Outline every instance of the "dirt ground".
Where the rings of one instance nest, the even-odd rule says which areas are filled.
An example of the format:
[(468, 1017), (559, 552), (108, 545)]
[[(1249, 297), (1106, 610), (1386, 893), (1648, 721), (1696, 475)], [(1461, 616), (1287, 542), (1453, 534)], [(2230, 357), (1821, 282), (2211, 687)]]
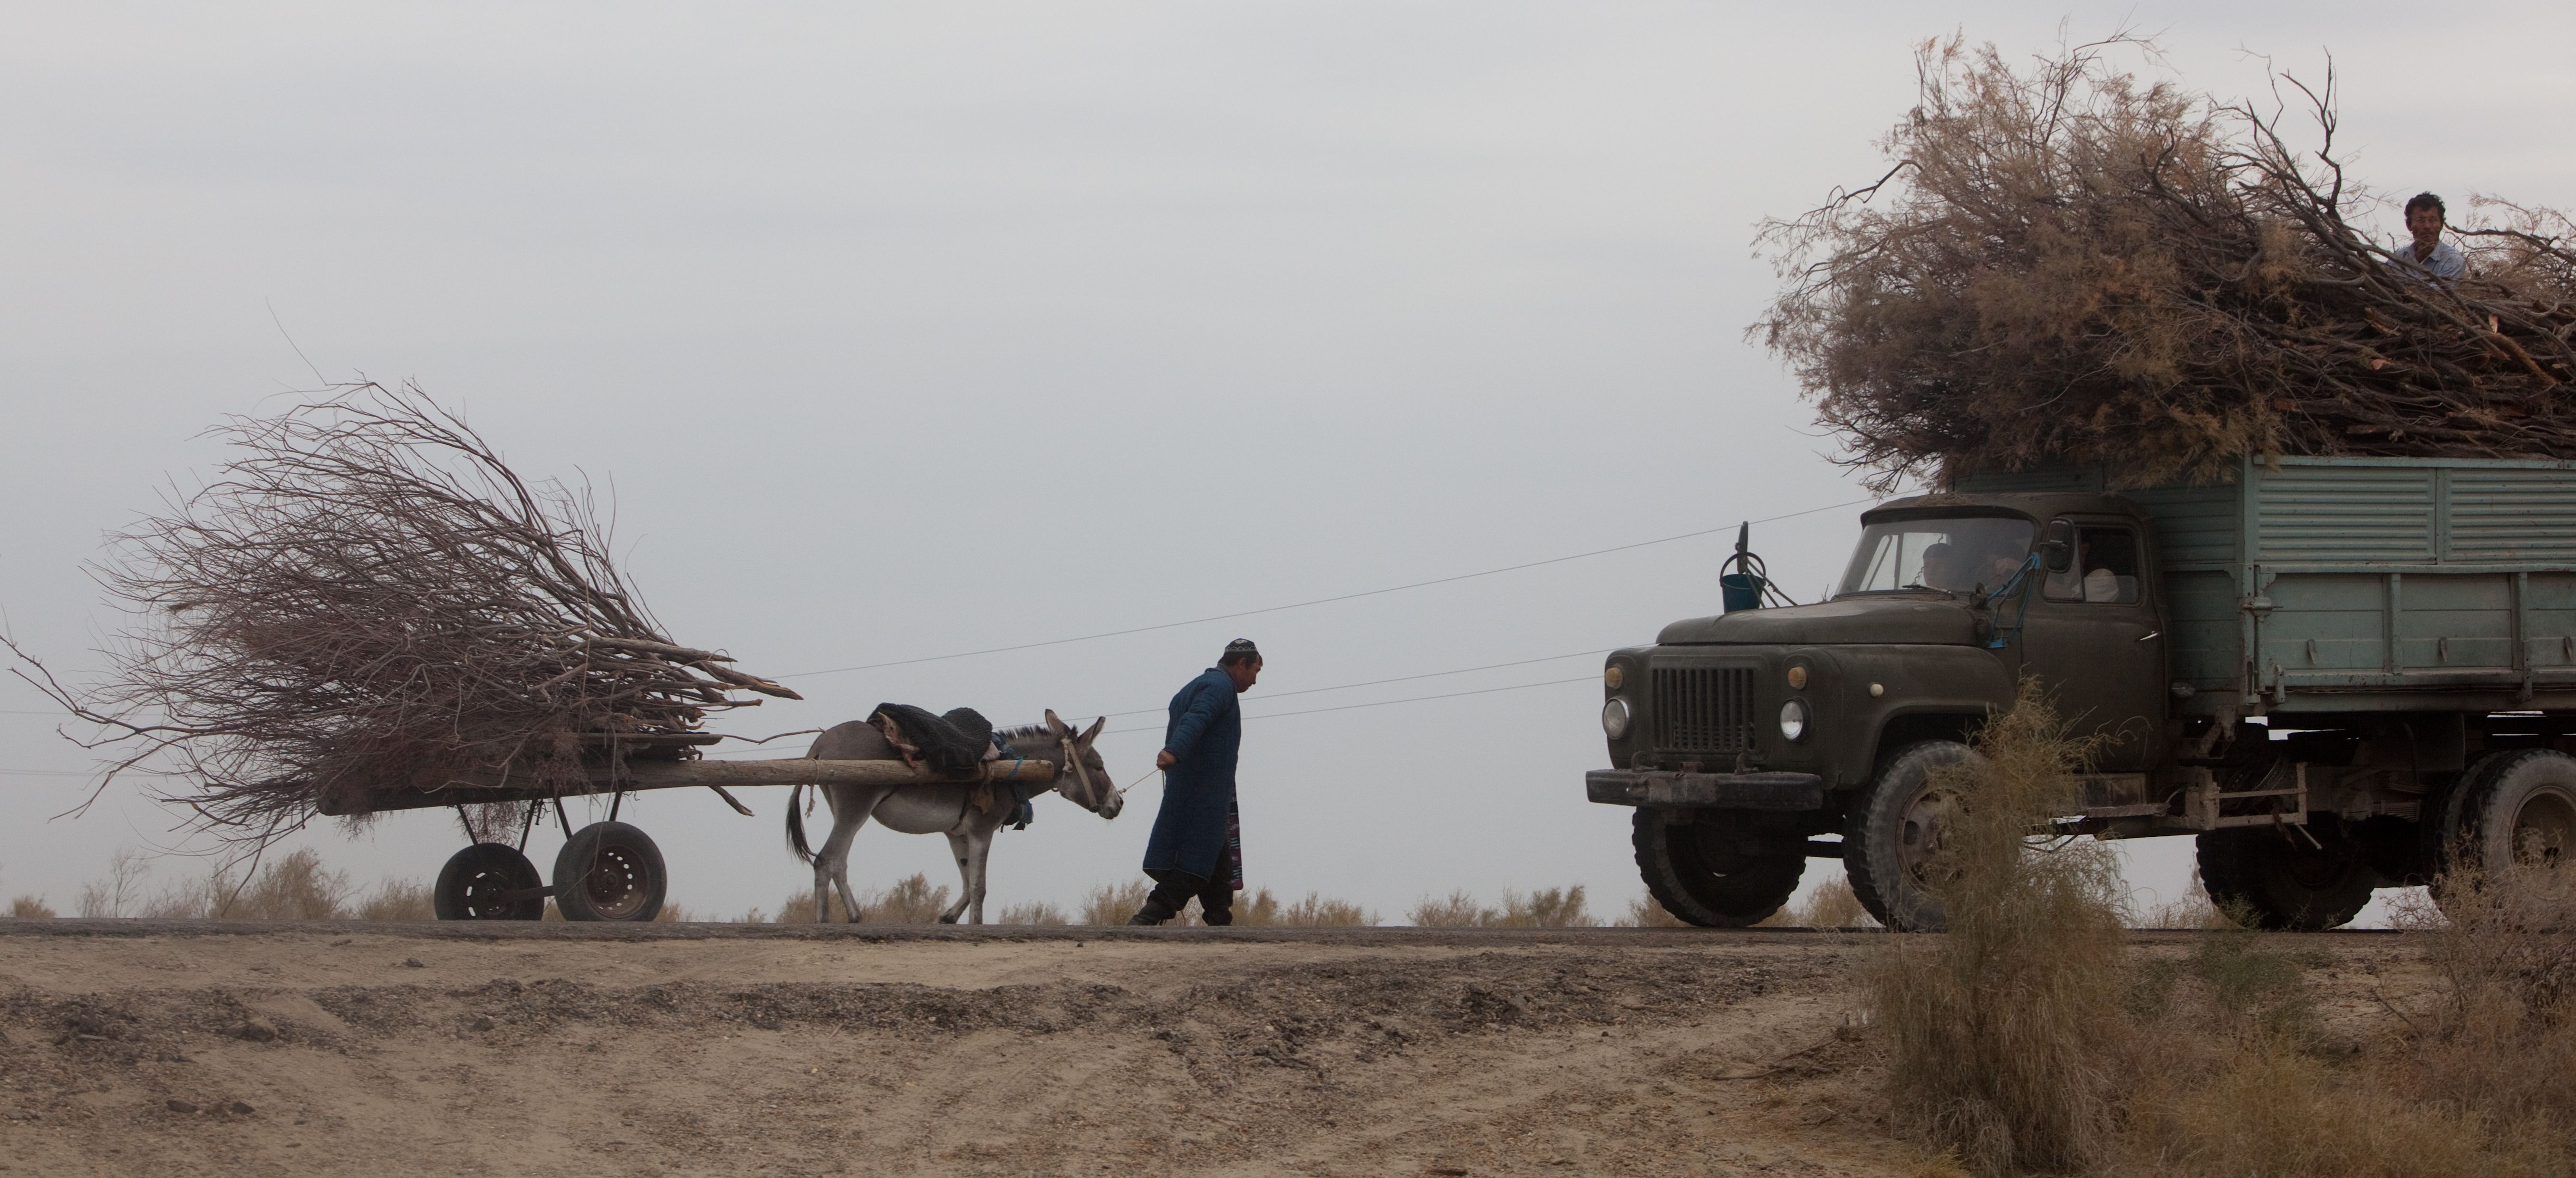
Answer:
[[(864, 929), (769, 926), (220, 925), (116, 921), (0, 921), (0, 1173), (57, 1175), (596, 1174), (1904, 1175), (1920, 1163), (1874, 1113), (1871, 1049), (1855, 1030), (1852, 976), (1873, 935), (1823, 932), (1314, 930)], [(2396, 943), (2361, 936), (2321, 939), (2339, 966), (2318, 972), (2327, 1010), (2365, 1015)]]

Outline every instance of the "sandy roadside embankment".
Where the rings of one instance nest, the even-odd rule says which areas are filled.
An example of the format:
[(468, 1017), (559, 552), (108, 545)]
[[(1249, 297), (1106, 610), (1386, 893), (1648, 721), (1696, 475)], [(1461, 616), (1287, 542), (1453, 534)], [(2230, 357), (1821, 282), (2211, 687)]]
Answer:
[(0, 1173), (50, 1175), (631, 1174), (1903, 1174), (1917, 1155), (1887, 1137), (1874, 1111), (1867, 1049), (1842, 1032), (1867, 934), (1666, 931), (762, 929), (731, 926), (200, 925), (62, 921), (0, 930)]

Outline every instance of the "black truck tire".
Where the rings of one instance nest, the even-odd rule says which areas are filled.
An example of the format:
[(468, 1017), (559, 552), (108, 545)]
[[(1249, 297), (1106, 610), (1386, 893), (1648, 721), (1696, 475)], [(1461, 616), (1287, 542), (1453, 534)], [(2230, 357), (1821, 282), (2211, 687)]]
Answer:
[(1906, 747), (1889, 760), (1849, 812), (1844, 840), (1846, 869), (1855, 895), (1870, 914), (1888, 928), (1900, 931), (1941, 931), (1946, 925), (1946, 912), (1928, 887), (1925, 871), (1938, 844), (1940, 818), (1948, 803), (1931, 785), (1933, 771), (1969, 760), (1976, 755), (1964, 743), (1935, 739)]
[(621, 822), (596, 822), (576, 831), (559, 853), (553, 869), (554, 896), (558, 910), (567, 921), (651, 922), (662, 908), (667, 890), (667, 869), (656, 844), (638, 828)]
[(540, 920), (544, 909), (543, 882), (532, 862), (516, 848), (504, 843), (475, 843), (457, 852), (443, 866), (433, 890), (433, 913), (438, 920)]
[(1687, 823), (1673, 822), (1671, 811), (1640, 806), (1633, 817), (1632, 842), (1641, 876), (1654, 900), (1675, 917), (1700, 927), (1747, 927), (1777, 912), (1796, 890), (1805, 868), (1805, 837), (1794, 832), (1763, 830), (1748, 824), (1745, 815), (1722, 810), (1695, 810)]
[(2465, 866), (2490, 877), (2501, 874), (2519, 863), (2560, 864), (2576, 855), (2576, 759), (2552, 749), (2524, 749), (2494, 754), (2480, 760), (2464, 778), (2446, 810), (2443, 832), (2447, 866)]
[(2368, 864), (2364, 846), (2347, 835), (2332, 817), (2319, 815), (2320, 820), (2304, 829), (2317, 845), (2294, 829), (2263, 827), (2237, 827), (2203, 832), (2196, 837), (2197, 860), (2202, 880), (2213, 902), (2231, 917), (2245, 913), (2261, 929), (2317, 932), (2347, 924), (2369, 901), (2381, 878)]

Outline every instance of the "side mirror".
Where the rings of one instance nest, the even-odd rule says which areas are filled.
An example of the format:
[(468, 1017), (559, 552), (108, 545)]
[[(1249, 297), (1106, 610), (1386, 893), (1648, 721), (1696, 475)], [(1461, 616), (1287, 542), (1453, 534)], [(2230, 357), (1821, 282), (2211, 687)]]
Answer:
[(2051, 573), (2065, 573), (2072, 567), (2074, 551), (2074, 525), (2066, 519), (2056, 519), (2047, 525), (2041, 545), (2045, 569)]

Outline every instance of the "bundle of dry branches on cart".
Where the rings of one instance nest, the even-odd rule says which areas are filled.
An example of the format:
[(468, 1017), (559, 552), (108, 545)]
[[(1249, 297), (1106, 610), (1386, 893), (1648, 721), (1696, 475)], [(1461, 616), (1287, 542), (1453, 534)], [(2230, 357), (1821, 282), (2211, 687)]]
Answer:
[(103, 685), (75, 693), (21, 653), (39, 686), (81, 717), (104, 725), (117, 769), (168, 764), (188, 787), (165, 795), (226, 836), (261, 843), (324, 812), (365, 815), (369, 792), (391, 788), (452, 789), (461, 804), (493, 786), (586, 793), (593, 769), (636, 745), (696, 730), (709, 712), (748, 704), (736, 690), (797, 699), (791, 690), (731, 668), (729, 657), (672, 642), (616, 570), (588, 487), (524, 482), (480, 436), (417, 389), (338, 385), (325, 398), (267, 418), (234, 418), (212, 430), (240, 452), (211, 483), (119, 534), (95, 574), (138, 621), (109, 652), (114, 667)]
[(2352, 222), (2389, 202), (2347, 180), (2333, 150), (2337, 121), (2334, 87), (2278, 78), (2286, 103), (2226, 103), (2112, 68), (2107, 55), (2155, 49), (2125, 36), (2015, 68), (1994, 49), (1933, 41), (1918, 54), (1919, 104), (1883, 141), (1892, 170), (1798, 218), (1766, 223), (1760, 241), (1787, 283), (1751, 333), (1785, 358), (1847, 448), (1842, 461), (1870, 471), (1882, 491), (1905, 479), (2066, 461), (2106, 469), (2124, 484), (2224, 477), (2242, 454), (2576, 458), (2576, 254), (2565, 216), (2484, 199), (2452, 234), (2471, 264), (2465, 281), (2433, 281)]

